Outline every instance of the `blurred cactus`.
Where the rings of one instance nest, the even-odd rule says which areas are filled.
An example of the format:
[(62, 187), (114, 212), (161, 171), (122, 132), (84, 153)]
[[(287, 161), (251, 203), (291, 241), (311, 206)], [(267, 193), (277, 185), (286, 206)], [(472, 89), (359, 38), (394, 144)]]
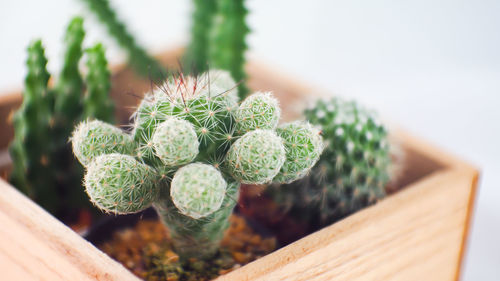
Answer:
[(185, 59), (184, 61), (186, 69), (190, 72), (196, 74), (206, 71), (208, 67), (208, 50), (209, 38), (214, 16), (217, 10), (217, 0), (193, 0), (194, 10), (192, 14), (191, 40), (187, 49)]
[(72, 156), (68, 140), (71, 130), (75, 123), (81, 120), (85, 111), (85, 118), (98, 116), (108, 121), (112, 121), (112, 110), (110, 110), (109, 89), (109, 73), (106, 69), (106, 63), (102, 47), (94, 47), (88, 54), (88, 74), (86, 80), (88, 91), (84, 100), (83, 95), (85, 86), (78, 69), (80, 59), (82, 55), (82, 45), (84, 34), (82, 18), (75, 17), (68, 26), (65, 37), (65, 46), (64, 65), (59, 79), (54, 89), (48, 89), (49, 74), (46, 69), (47, 60), (44, 54), (44, 49), (40, 40), (32, 42), (28, 48), (28, 56), (27, 63), (28, 73), (25, 80), (25, 86), (22, 105), (14, 116), (14, 124), (15, 136), (10, 146), (10, 154), (13, 161), (13, 170), (9, 180), (18, 188), (25, 193), (50, 212), (62, 219), (66, 219), (71, 211), (90, 206), (81, 189), (76, 187), (81, 186), (82, 169)]
[[(217, 12), (215, 15), (209, 42), (208, 46), (209, 50), (209, 65), (212, 67), (229, 71), (231, 75), (237, 82), (241, 82), (245, 80), (246, 76), (244, 68), (245, 60), (245, 53), (247, 46), (245, 39), (250, 30), (246, 24), (246, 16), (248, 12), (244, 5), (244, 0), (217, 0)], [(247, 95), (248, 89), (244, 83), (240, 83), (238, 88), (241, 100)]]
[(166, 70), (162, 66), (156, 59), (148, 55), (146, 51), (138, 44), (133, 36), (128, 31), (124, 23), (119, 20), (115, 12), (111, 6), (108, 0), (82, 0), (95, 15), (103, 25), (105, 25), (109, 33), (123, 49), (127, 52), (129, 64), (130, 64), (136, 73), (144, 77), (150, 77), (156, 80), (163, 80), (166, 74)]
[(75, 17), (70, 22), (67, 28), (64, 39), (65, 43), (64, 63), (55, 88), (54, 107), (53, 111), (54, 117), (54, 126), (57, 133), (62, 135), (58, 138), (64, 141), (62, 136), (67, 136), (78, 119), (82, 112), (81, 94), (84, 87), (82, 78), (79, 71), (79, 63), (83, 54), (82, 45), (85, 34), (83, 27), (83, 19), (79, 17)]
[[(27, 73), (23, 95), (23, 103), (14, 116), (13, 122), (15, 133), (14, 139), (9, 148), (11, 157), (13, 160), (13, 169), (11, 175), (11, 183), (22, 191), (31, 197), (40, 196), (44, 197), (43, 207), (54, 211), (56, 202), (47, 195), (55, 192), (55, 186), (53, 178), (45, 171), (50, 170), (50, 165), (47, 145), (50, 144), (50, 134), (46, 133), (50, 130), (50, 122), (52, 110), (49, 95), (48, 82), (50, 75), (46, 69), (47, 61), (45, 54), (44, 48), (41, 41), (38, 40), (31, 43), (28, 48), (27, 69)], [(40, 148), (44, 145), (45, 149)]]
[(268, 191), (285, 210), (289, 210), (291, 214), (316, 225), (323, 225), (331, 223), (374, 203), (385, 196), (385, 186), (392, 177), (392, 165), (390, 144), (386, 127), (381, 123), (374, 113), (367, 110), (355, 102), (345, 101), (334, 97), (331, 101), (319, 101), (315, 107), (304, 112), (306, 118), (312, 123), (320, 127), (326, 144), (326, 148), (320, 159), (309, 175), (301, 180), (288, 185), (271, 187)]
[[(208, 258), (216, 253), (225, 230), (228, 226), (228, 219), (238, 199), (240, 183), (258, 184), (271, 182), (279, 173), (288, 156), (297, 154), (295, 146), (285, 146), (284, 141), (275, 131), (280, 111), (277, 102), (270, 93), (265, 94), (257, 93), (257, 97), (249, 96), (243, 104), (257, 102), (259, 106), (253, 111), (256, 119), (277, 120), (261, 130), (256, 124), (245, 122), (245, 130), (240, 134), (234, 130), (239, 122), (234, 116), (247, 116), (248, 107), (238, 107), (237, 93), (234, 88), (235, 83), (228, 74), (220, 71), (211, 71), (196, 77), (185, 77), (181, 75), (171, 79), (150, 94), (146, 95), (134, 115), (134, 129), (131, 136), (112, 126), (96, 120), (84, 122), (76, 128), (71, 139), (75, 155), (87, 168), (85, 179), (86, 190), (93, 203), (104, 211), (118, 214), (139, 212), (152, 205), (156, 209), (165, 225), (169, 228), (174, 247), (183, 260), (193, 257)], [(309, 166), (305, 165), (288, 177), (287, 181), (296, 180), (310, 169), (319, 156), (311, 152)], [(313, 144), (322, 149), (321, 137), (309, 126), (303, 127), (320, 140)], [(298, 147), (302, 153), (309, 154), (308, 150)], [(222, 85), (228, 85), (230, 90), (221, 89)], [(304, 143), (308, 140), (299, 140), (298, 143)]]
[(84, 115), (85, 118), (89, 118), (93, 117), (100, 120), (104, 120), (111, 123), (114, 119), (113, 112), (114, 114), (114, 106), (112, 102), (109, 98), (109, 93), (111, 89), (111, 77), (110, 72), (107, 67), (107, 61), (105, 55), (105, 48), (99, 43), (93, 47), (86, 50), (87, 58), (87, 63), (86, 63), (88, 71), (85, 80), (87, 89), (86, 90), (86, 94), (83, 101)]

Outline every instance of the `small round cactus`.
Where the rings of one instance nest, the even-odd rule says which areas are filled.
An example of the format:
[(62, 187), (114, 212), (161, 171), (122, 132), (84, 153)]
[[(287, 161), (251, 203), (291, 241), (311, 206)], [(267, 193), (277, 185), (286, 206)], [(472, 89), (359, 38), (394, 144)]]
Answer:
[(178, 119), (174, 117), (165, 121), (158, 126), (152, 138), (152, 145), (155, 149), (156, 155), (166, 166), (178, 166), (189, 163), (197, 156), (199, 143), (192, 124), (187, 121)]
[(100, 155), (114, 153), (131, 154), (134, 149), (134, 144), (131, 137), (119, 129), (109, 124), (96, 120), (82, 122), (77, 126), (72, 135), (71, 140), (74, 154), (83, 165), (89, 165), (93, 158), (94, 158)]
[[(246, 99), (239, 109), (236, 84), (227, 72), (213, 71), (197, 77), (174, 77), (152, 93), (145, 96), (134, 115), (132, 137), (112, 126), (98, 121), (80, 124), (77, 128), (72, 139), (74, 152), (87, 169), (85, 180), (87, 192), (95, 204), (107, 212), (120, 213), (136, 212), (153, 205), (163, 222), (170, 228), (174, 246), (183, 259), (194, 257), (207, 258), (214, 255), (228, 225), (228, 219), (237, 201), (240, 183), (255, 184), (269, 183), (276, 177), (287, 159), (304, 163), (287, 164), (279, 178), (288, 182), (305, 174), (320, 152), (321, 137), (309, 126), (297, 122), (296, 137), (285, 128), (278, 130), (285, 139), (277, 135), (276, 128), (281, 113), (277, 101), (270, 93), (258, 93)], [(236, 132), (236, 125), (242, 130), (241, 134)]]
[(283, 141), (274, 131), (268, 130), (254, 130), (244, 135), (233, 144), (227, 155), (226, 161), (230, 172), (235, 179), (247, 184), (260, 184), (269, 183), (278, 173), (286, 158), (285, 149)]
[(246, 98), (235, 113), (236, 129), (239, 135), (257, 129), (269, 129), (273, 130), (277, 127), (281, 112), (277, 99), (273, 97), (271, 93), (267, 92), (258, 92)]
[(285, 183), (290, 183), (306, 175), (318, 160), (322, 152), (324, 147), (320, 131), (316, 128), (312, 127), (310, 123), (302, 121), (295, 121), (297, 122), (288, 123), (281, 126), (277, 129), (277, 133), (284, 141), (286, 153), (286, 160), (277, 176), (273, 180), (274, 182)]
[(158, 196), (159, 192), (159, 187), (154, 184), (155, 175), (154, 170), (147, 166), (138, 162), (131, 156), (113, 153), (114, 154), (107, 154), (96, 157), (88, 166), (84, 181), (87, 192), (93, 203), (101, 209), (107, 212), (119, 214), (133, 213), (141, 211), (149, 207)]
[(204, 217), (214, 212), (219, 209), (224, 199), (227, 184), (219, 171), (210, 165), (199, 163), (192, 163), (181, 168), (176, 172), (172, 180), (170, 194), (174, 204), (184, 215), (197, 219)]

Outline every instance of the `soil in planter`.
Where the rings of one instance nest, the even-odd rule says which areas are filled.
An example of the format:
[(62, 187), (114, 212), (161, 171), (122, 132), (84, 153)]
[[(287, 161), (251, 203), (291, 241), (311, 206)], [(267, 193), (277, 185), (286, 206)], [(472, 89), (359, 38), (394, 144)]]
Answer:
[(275, 250), (277, 240), (273, 237), (265, 237), (257, 232), (251, 227), (246, 219), (234, 213), (230, 219), (231, 224), (224, 237), (221, 249), (214, 259), (207, 261), (192, 259), (182, 265), (178, 256), (172, 248), (168, 231), (158, 219), (142, 219), (135, 226), (121, 230), (113, 234), (112, 239), (97, 246), (110, 256), (120, 262), (137, 276), (146, 280), (209, 280), (238, 268)]

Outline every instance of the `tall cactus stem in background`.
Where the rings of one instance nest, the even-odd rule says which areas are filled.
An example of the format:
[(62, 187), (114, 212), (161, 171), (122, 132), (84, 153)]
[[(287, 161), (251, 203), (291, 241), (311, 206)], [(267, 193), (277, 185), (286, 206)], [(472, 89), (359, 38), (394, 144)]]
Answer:
[(65, 36), (65, 46), (64, 63), (56, 87), (56, 91), (54, 99), (54, 105), (55, 123), (58, 133), (64, 135), (68, 135), (75, 123), (78, 119), (82, 111), (81, 94), (83, 87), (83, 80), (79, 71), (79, 62), (83, 54), (82, 45), (85, 34), (83, 27), (83, 19), (80, 17), (74, 17), (68, 26)]
[(113, 122), (114, 105), (109, 96), (109, 93), (111, 88), (110, 73), (107, 67), (107, 61), (105, 55), (105, 48), (99, 43), (86, 51), (88, 72), (85, 78), (86, 86), (86, 94), (83, 101), (84, 105), (84, 118), (94, 117), (95, 118), (107, 122)]
[(165, 78), (166, 72), (165, 70), (157, 60), (147, 54), (147, 53), (136, 41), (127, 29), (124, 23), (119, 20), (115, 12), (110, 5), (109, 0), (82, 0), (87, 6), (97, 17), (102, 24), (106, 26), (108, 32), (127, 53), (129, 63), (135, 71), (138, 74), (144, 77), (150, 77), (157, 80)]
[[(13, 122), (15, 133), (15, 137), (9, 148), (13, 163), (11, 182), (47, 210), (62, 220), (72, 218), (72, 212), (91, 206), (81, 188), (82, 168), (73, 158), (68, 141), (71, 130), (75, 123), (84, 119), (100, 118), (106, 121), (112, 121), (112, 105), (108, 96), (110, 88), (110, 76), (104, 54), (104, 49), (99, 43), (87, 52), (88, 74), (84, 82), (79, 71), (79, 61), (83, 54), (82, 43), (85, 35), (82, 18), (74, 17), (66, 30), (64, 61), (60, 77), (54, 89), (48, 89), (49, 74), (46, 69), (47, 61), (44, 54), (44, 49), (40, 40), (31, 43), (28, 49), (27, 73), (23, 95), (23, 102), (19, 110), (15, 113)], [(88, 91), (83, 100), (83, 92), (86, 87)]]
[(209, 43), (209, 37), (215, 13), (217, 9), (217, 0), (193, 0), (194, 10), (192, 16), (193, 21), (191, 28), (191, 40), (187, 50), (186, 56), (184, 61), (185, 63), (185, 69), (194, 74), (201, 73), (207, 70), (208, 56), (208, 51), (207, 47)]
[[(217, 0), (217, 12), (214, 19), (212, 30), (210, 35), (209, 50), (209, 63), (211, 67), (229, 71), (236, 82), (244, 81), (246, 77), (244, 69), (245, 59), (245, 53), (247, 46), (245, 39), (249, 29), (245, 22), (246, 16), (248, 12), (244, 5), (244, 0)], [(243, 99), (248, 93), (248, 89), (244, 83), (240, 83), (239, 88), (240, 99)]]
[(48, 91), (48, 82), (50, 75), (46, 69), (47, 59), (44, 52), (44, 48), (41, 41), (38, 40), (31, 43), (28, 48), (28, 58), (26, 63), (28, 71), (25, 81), (25, 88), (23, 94), (23, 101), (19, 110), (15, 113), (13, 121), (15, 132), (14, 139), (10, 146), (10, 152), (13, 162), (13, 168), (10, 181), (21, 190), (32, 197), (43, 197), (47, 200), (44, 207), (50, 210), (54, 210), (54, 200), (49, 199), (56, 188), (50, 172), (50, 158), (46, 149), (41, 149), (38, 143), (44, 143), (46, 146), (50, 141), (50, 137), (47, 133), (51, 115), (50, 101)]

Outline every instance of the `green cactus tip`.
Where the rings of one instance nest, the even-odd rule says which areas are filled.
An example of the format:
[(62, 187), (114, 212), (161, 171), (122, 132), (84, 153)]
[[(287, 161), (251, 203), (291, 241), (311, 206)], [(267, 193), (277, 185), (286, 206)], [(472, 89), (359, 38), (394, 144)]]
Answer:
[(224, 199), (227, 185), (221, 173), (211, 165), (199, 163), (193, 163), (179, 169), (173, 177), (170, 191), (171, 197), (176, 207), (184, 214), (195, 219), (205, 217), (219, 209)]
[(289, 183), (305, 176), (316, 163), (318, 160), (323, 150), (324, 146), (320, 132), (320, 130), (314, 127), (308, 122), (300, 121), (295, 121), (297, 122), (288, 123), (281, 126), (277, 129), (277, 133), (284, 141), (286, 152), (286, 160), (281, 169), (279, 174), (275, 177), (273, 181), (281, 183)]
[(74, 154), (81, 163), (85, 166), (89, 165), (93, 158), (103, 154), (117, 153), (128, 154), (132, 153), (134, 149), (134, 145), (130, 136), (121, 130), (109, 124), (96, 120), (91, 121), (83, 121), (77, 126), (72, 135), (71, 140)]
[(282, 139), (273, 131), (269, 130), (254, 130), (246, 134), (235, 142), (231, 147), (227, 155), (226, 159), (229, 170), (235, 179), (247, 184), (260, 184), (269, 183), (278, 173), (286, 158), (285, 150)]
[(93, 203), (103, 211), (118, 214), (135, 213), (143, 210), (150, 206), (158, 197), (159, 193), (159, 186), (154, 183), (155, 175), (154, 170), (144, 164), (140, 163), (131, 156), (121, 154), (114, 153), (97, 156), (88, 166), (84, 181), (86, 190)]

